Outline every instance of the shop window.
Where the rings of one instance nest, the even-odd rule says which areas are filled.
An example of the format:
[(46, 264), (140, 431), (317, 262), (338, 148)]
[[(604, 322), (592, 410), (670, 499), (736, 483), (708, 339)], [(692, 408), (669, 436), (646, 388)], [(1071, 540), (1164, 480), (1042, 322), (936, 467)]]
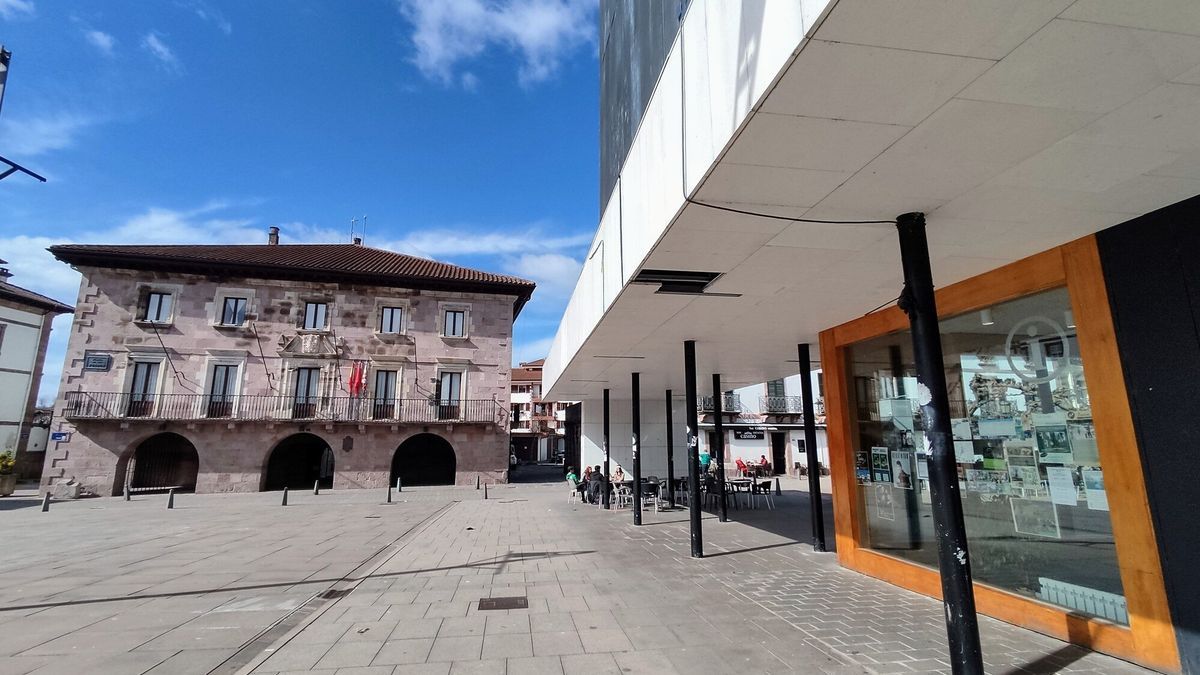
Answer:
[[(1059, 288), (940, 321), (951, 413), (954, 450), (974, 580), (1085, 614), (1128, 625), (1095, 429), (1067, 291)], [(852, 386), (858, 500), (866, 515), (860, 535), (863, 546), (935, 568), (937, 564), (924, 436), (910, 332), (905, 331), (855, 344), (847, 351)]]

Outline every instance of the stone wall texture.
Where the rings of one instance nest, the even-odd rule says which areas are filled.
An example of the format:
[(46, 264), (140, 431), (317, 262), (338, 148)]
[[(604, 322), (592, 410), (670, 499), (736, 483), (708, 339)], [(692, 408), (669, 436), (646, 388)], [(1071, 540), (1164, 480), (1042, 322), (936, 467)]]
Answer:
[[(446, 438), (456, 451), (458, 484), (474, 484), (477, 476), (498, 482), (507, 476), (509, 440), (507, 420), (514, 296), (462, 293), (345, 284), (217, 277), (84, 267), (52, 431), (72, 432), (69, 441), (49, 442), (42, 479), (44, 487), (73, 478), (95, 494), (113, 494), (123, 483), (124, 460), (148, 437), (167, 431), (181, 434), (195, 445), (200, 459), (197, 492), (259, 491), (268, 455), (279, 441), (304, 430), (324, 438), (335, 452), (335, 487), (381, 487), (387, 485), (393, 451), (409, 436), (426, 431)], [(237, 364), (237, 393), (244, 397), (275, 395), (282, 400), (294, 393), (296, 368), (320, 367), (320, 392), (323, 397), (349, 397), (348, 380), (355, 360), (368, 366), (367, 390), (373, 389), (377, 369), (398, 371), (397, 399), (428, 399), (434, 396), (439, 372), (452, 369), (463, 373), (463, 399), (496, 401), (496, 420), (489, 423), (328, 423), (321, 421), (70, 419), (66, 416), (67, 392), (127, 392), (137, 360), (159, 360), (157, 400), (183, 400), (175, 394), (203, 395), (209, 392), (214, 364)], [(165, 325), (140, 322), (139, 306), (148, 291), (172, 292), (172, 319)], [(468, 306), (467, 338), (441, 337), (440, 317), (446, 304)], [(248, 297), (247, 320), (238, 327), (218, 326), (223, 297)], [(304, 302), (328, 302), (329, 311), (327, 331), (303, 331)], [(379, 334), (379, 315), (383, 306), (405, 307), (405, 330), (401, 335)], [(113, 367), (104, 372), (84, 371), (84, 353), (111, 354)], [(353, 450), (342, 450), (346, 437), (352, 438)]]

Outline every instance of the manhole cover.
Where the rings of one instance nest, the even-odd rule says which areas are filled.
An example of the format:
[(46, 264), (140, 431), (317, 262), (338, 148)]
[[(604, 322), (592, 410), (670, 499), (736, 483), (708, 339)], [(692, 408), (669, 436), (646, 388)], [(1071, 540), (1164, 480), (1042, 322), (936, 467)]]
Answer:
[(499, 610), (522, 609), (528, 608), (528, 600), (526, 596), (519, 596), (517, 597), (483, 598), (479, 600), (478, 608), (480, 611), (487, 610)]

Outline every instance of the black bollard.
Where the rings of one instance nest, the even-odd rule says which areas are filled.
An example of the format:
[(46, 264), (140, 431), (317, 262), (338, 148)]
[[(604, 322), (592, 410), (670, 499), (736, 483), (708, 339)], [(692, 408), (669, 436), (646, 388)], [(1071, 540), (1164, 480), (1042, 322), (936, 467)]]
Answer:
[(313, 494), (315, 495), (319, 495), (319, 480), (315, 481), (314, 480)]
[(286, 486), (283, 491), (282, 502), (281, 506), (288, 506), (288, 489)]
[(131, 501), (129, 485), (125, 484), (123, 490), (123, 498), (125, 502)]
[(775, 484), (775, 495), (780, 496), (782, 495), (780, 483), (780, 478), (776, 475)]
[(390, 504), (393, 502), (393, 494), (392, 487), (389, 483), (387, 495), (387, 503)]
[(479, 490), (481, 486), (481, 478), (478, 474), (477, 476), (477, 480), (476, 489)]
[(51, 496), (48, 491), (44, 496), (42, 504), (41, 512), (48, 512), (50, 506)]
[(402, 492), (402, 478), (401, 476), (397, 476), (396, 487), (396, 492), (398, 493)]
[(486, 500), (488, 499), (488, 491), (487, 484), (483, 484), (483, 499)]
[(173, 488), (170, 488), (168, 494), (167, 509), (174, 509), (174, 498), (175, 494)]

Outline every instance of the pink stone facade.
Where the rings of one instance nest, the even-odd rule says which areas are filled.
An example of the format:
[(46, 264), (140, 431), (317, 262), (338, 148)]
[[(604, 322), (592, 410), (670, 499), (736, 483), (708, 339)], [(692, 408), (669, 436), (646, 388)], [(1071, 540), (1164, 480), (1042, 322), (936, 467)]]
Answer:
[[(445, 438), (454, 447), (457, 485), (506, 480), (509, 454), (508, 409), (514, 296), (422, 290), (339, 283), (300, 282), (84, 267), (52, 431), (71, 432), (69, 440), (49, 443), (42, 480), (45, 487), (74, 477), (89, 492), (104, 495), (118, 493), (123, 485), (125, 462), (143, 440), (167, 430), (190, 440), (199, 457), (197, 492), (255, 491), (262, 489), (264, 471), (272, 449), (284, 438), (302, 431), (322, 437), (334, 452), (334, 488), (387, 486), (393, 453), (406, 438), (425, 431)], [(341, 421), (274, 419), (268, 421), (239, 419), (264, 406), (251, 401), (286, 398), (295, 392), (298, 368), (319, 368), (321, 397), (346, 400), (354, 360), (367, 367), (366, 388), (371, 391), (378, 370), (396, 371), (396, 399), (432, 399), (443, 371), (461, 372), (462, 396), (487, 409), (494, 400), (497, 414), (491, 421)], [(158, 363), (153, 389), (158, 402), (200, 400), (212, 391), (216, 365), (236, 366), (237, 409), (226, 419), (203, 419), (187, 412), (154, 418), (80, 419), (68, 410), (68, 397), (130, 392), (137, 361)], [(148, 292), (171, 293), (170, 320), (153, 324), (138, 320)], [(241, 326), (219, 326), (224, 297), (247, 298), (246, 319)], [(302, 328), (305, 302), (327, 303), (327, 329), (307, 331)], [(445, 308), (466, 309), (466, 337), (442, 337)], [(385, 306), (404, 309), (402, 333), (380, 334), (380, 313)], [(108, 371), (84, 369), (85, 354), (112, 356)]]

